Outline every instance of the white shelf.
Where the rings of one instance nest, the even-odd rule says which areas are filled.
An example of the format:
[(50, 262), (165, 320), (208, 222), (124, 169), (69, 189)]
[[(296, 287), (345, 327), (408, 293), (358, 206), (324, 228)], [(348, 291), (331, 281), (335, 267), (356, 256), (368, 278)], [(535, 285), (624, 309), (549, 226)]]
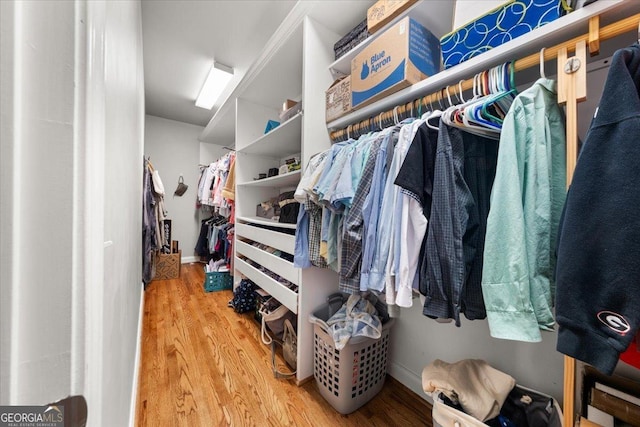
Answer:
[(263, 187), (272, 187), (279, 188), (295, 186), (297, 185), (300, 179), (301, 170), (291, 172), (267, 178), (236, 184), (240, 186)]
[(263, 266), (289, 281), (297, 285), (300, 285), (300, 276), (299, 269), (295, 268), (292, 263), (288, 261), (263, 250), (241, 241), (236, 241), (236, 250), (238, 254), (241, 254)]
[(297, 314), (298, 312), (298, 297), (297, 293), (280, 283), (270, 277), (241, 259), (236, 257), (234, 264), (235, 268), (244, 275), (263, 289), (293, 312)]
[[(633, 0), (599, 0), (599, 1), (514, 39), (502, 45), (446, 70), (402, 90), (333, 121), (327, 124), (328, 129), (336, 129), (343, 128), (356, 121), (371, 117), (383, 111), (432, 93), (436, 92), (444, 87), (457, 85), (460, 80), (470, 78), (475, 74), (497, 65), (538, 51), (543, 47), (549, 47), (584, 33), (588, 32), (588, 21), (592, 16), (606, 14), (614, 14), (620, 12), (626, 17), (640, 9), (640, 2)], [(605, 24), (606, 20), (601, 19), (601, 26)]]
[(300, 112), (271, 131), (257, 139), (245, 147), (238, 150), (239, 153), (267, 156), (277, 158), (282, 158), (294, 154), (300, 153), (302, 117), (304, 113)]
[(294, 254), (295, 250), (295, 236), (290, 234), (285, 233), (241, 223), (237, 223), (235, 227), (236, 236), (249, 239), (275, 248), (290, 254)]
[(273, 227), (276, 227), (290, 229), (296, 229), (297, 224), (282, 223), (272, 220), (264, 218), (249, 216), (244, 216), (235, 218), (240, 221), (262, 225)]

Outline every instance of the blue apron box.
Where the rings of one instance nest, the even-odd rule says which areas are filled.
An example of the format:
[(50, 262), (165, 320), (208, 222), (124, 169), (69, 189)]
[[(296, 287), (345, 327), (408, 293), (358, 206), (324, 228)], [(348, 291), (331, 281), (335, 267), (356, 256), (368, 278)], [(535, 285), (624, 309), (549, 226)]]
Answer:
[(440, 71), (440, 47), (437, 37), (415, 20), (408, 17), (401, 20), (378, 36), (351, 61), (351, 98), (352, 108), (359, 108), (399, 90), (414, 84)]
[(443, 61), (445, 68), (449, 68), (518, 37), (555, 20), (564, 14), (561, 0), (510, 0), (503, 5), (490, 11), (486, 14), (458, 29), (444, 36), (440, 40)]

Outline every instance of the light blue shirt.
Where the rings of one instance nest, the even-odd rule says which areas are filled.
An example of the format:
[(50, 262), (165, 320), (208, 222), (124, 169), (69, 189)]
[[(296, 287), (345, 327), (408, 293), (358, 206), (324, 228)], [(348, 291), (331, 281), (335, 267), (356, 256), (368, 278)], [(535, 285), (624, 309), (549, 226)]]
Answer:
[(362, 210), (363, 222), (362, 264), (360, 276), (360, 291), (366, 291), (369, 287), (369, 273), (376, 249), (376, 239), (381, 202), (382, 202), (387, 171), (386, 169), (388, 146), (393, 134), (393, 130), (398, 131), (395, 127), (385, 135), (377, 156), (370, 190), (364, 202)]
[[(397, 188), (394, 184), (395, 179), (401, 167), (412, 140), (422, 120), (402, 127), (400, 133), (384, 188), (383, 197), (381, 204), (376, 241), (376, 248), (368, 277), (368, 288), (377, 291), (384, 291), (385, 287), (385, 280), (386, 266), (390, 248), (390, 243), (393, 233), (394, 218), (400, 218), (397, 207), (394, 203), (398, 193)], [(397, 246), (399, 242), (395, 242)]]
[(349, 140), (336, 143), (332, 147), (321, 175), (318, 181), (313, 188), (314, 193), (318, 194), (318, 199), (321, 200), (329, 189), (333, 180), (336, 179), (336, 175), (339, 174), (339, 170), (333, 167), (334, 163), (338, 157), (343, 148), (349, 144), (354, 140)]
[(299, 268), (307, 268), (312, 266), (309, 255), (309, 243), (308, 239), (309, 227), (309, 216), (304, 207), (304, 203), (300, 203), (300, 206), (298, 214), (295, 238), (294, 257), (294, 267)]
[(370, 135), (363, 135), (356, 143), (348, 154), (348, 158), (343, 167), (331, 199), (331, 203), (335, 210), (340, 210), (341, 206), (346, 208), (350, 207), (363, 171), (368, 156), (371, 143), (374, 138)]

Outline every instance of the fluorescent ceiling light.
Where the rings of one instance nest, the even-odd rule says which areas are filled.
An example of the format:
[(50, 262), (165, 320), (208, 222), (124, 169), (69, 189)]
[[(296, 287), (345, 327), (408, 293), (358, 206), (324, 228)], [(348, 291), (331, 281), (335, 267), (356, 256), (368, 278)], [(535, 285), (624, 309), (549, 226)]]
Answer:
[(213, 106), (222, 92), (230, 81), (233, 76), (233, 68), (215, 62), (211, 68), (203, 86), (196, 100), (195, 105), (198, 107), (210, 110)]

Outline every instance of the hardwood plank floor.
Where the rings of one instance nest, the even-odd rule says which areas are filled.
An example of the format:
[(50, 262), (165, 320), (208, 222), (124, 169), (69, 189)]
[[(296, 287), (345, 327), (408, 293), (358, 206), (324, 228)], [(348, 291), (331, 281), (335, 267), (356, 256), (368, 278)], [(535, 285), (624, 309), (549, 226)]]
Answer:
[(431, 406), (390, 376), (379, 394), (356, 412), (345, 416), (338, 413), (321, 397), (314, 380), (299, 387), (294, 382), (273, 378), (270, 367), (270, 349), (259, 340), (260, 328), (250, 314), (239, 315), (226, 305), (232, 295), (231, 291), (205, 293), (203, 289), (204, 274), (202, 264), (184, 264), (180, 279), (151, 282), (145, 295), (140, 376), (136, 420), (138, 426), (411, 426), (431, 426)]

